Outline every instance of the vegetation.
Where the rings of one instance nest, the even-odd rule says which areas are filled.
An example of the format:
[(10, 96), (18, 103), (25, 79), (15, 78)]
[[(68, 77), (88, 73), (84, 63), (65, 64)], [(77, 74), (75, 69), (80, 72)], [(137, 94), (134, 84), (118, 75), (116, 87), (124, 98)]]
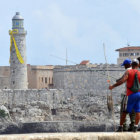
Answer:
[(6, 111), (0, 109), (0, 118), (5, 118), (7, 115), (8, 114), (4, 112)]

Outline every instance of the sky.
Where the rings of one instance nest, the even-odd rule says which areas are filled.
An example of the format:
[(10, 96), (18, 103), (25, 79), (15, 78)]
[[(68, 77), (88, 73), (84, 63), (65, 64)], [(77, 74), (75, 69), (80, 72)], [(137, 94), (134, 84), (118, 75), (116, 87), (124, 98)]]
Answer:
[(1, 4), (0, 5), (0, 51), (0, 65), (9, 65), (10, 47), (10, 37), (8, 32), (12, 27), (12, 18), (15, 14), (15, 12), (20, 12), (20, 13), (24, 19), (24, 27), (27, 32), (26, 40), (27, 58), (27, 64), (36, 65), (65, 65), (66, 51), (67, 50), (68, 65), (79, 64), (83, 60), (90, 60), (91, 63), (105, 63), (104, 53), (103, 48), (103, 43), (105, 44), (107, 60), (108, 63), (113, 64), (117, 63), (118, 54), (115, 50), (119, 48), (126, 47), (128, 44), (132, 46), (140, 46), (140, 0), (0, 0)]

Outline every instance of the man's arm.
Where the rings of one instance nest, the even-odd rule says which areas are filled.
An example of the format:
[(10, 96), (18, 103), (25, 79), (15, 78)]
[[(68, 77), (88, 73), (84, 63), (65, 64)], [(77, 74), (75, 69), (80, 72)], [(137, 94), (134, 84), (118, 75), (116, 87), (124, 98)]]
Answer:
[[(125, 75), (126, 72), (122, 75), (122, 77), (116, 80), (116, 83), (123, 79), (122, 79)], [(126, 70), (127, 71), (127, 70)]]
[(127, 81), (128, 77), (128, 73), (129, 74), (127, 70), (122, 77), (122, 78), (118, 80), (120, 81), (117, 81), (114, 85), (110, 86), (109, 87), (110, 91), (111, 90), (116, 87), (122, 84)]
[(124, 75), (122, 77), (116, 80), (116, 83), (120, 81), (123, 77)]

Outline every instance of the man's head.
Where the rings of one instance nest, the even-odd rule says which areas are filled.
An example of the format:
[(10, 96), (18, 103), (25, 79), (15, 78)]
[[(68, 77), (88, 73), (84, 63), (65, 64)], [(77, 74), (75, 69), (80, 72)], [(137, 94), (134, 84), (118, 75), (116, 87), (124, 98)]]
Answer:
[(139, 69), (140, 67), (140, 57), (137, 58), (137, 59), (139, 62)]
[(132, 62), (132, 68), (134, 69), (139, 67), (139, 63), (138, 59), (133, 59)]
[(122, 64), (121, 66), (124, 66), (125, 68), (126, 69), (131, 67), (131, 60), (129, 59), (125, 59)]

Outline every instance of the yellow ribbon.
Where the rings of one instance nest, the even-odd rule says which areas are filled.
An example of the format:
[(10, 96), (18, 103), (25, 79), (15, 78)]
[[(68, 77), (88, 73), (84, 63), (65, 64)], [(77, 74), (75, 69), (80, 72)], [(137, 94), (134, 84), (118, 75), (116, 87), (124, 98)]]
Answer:
[[(18, 29), (12, 29), (14, 30), (9, 30), (10, 38), (10, 56), (11, 54), (12, 46), (12, 42), (14, 42), (15, 49), (17, 57), (20, 63), (23, 64), (24, 62), (24, 61), (20, 53), (16, 43), (15, 39), (13, 35), (16, 34), (18, 34)], [(11, 60), (11, 55), (10, 58)], [(9, 62), (10, 64), (10, 59)]]

